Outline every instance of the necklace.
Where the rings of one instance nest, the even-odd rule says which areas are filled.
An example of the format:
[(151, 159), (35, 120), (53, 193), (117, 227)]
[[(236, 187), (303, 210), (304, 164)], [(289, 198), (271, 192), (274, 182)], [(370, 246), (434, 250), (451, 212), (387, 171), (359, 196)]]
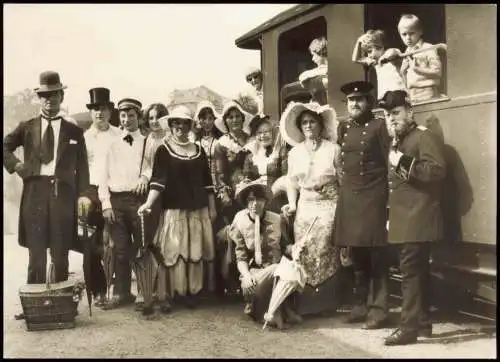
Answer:
[(171, 137), (171, 139), (173, 142), (179, 146), (185, 147), (186, 146), (190, 144), (191, 142), (189, 140), (185, 142), (178, 141), (176, 137)]

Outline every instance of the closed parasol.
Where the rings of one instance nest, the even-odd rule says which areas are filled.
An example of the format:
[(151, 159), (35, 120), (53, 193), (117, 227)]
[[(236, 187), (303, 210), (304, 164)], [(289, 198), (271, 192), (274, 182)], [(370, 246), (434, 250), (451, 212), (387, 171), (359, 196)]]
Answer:
[(265, 329), (268, 323), (272, 321), (277, 310), (289, 295), (296, 291), (301, 291), (305, 286), (307, 278), (307, 274), (302, 266), (299, 262), (299, 257), (305, 241), (313, 226), (317, 219), (317, 217), (315, 217), (312, 222), (300, 243), (295, 244), (292, 255), (293, 255), (293, 261), (283, 256), (275, 270), (274, 274), (275, 280), (275, 284), (272, 293), (267, 313), (264, 314), (264, 321), (263, 329)]
[(141, 292), (144, 299), (144, 306), (143, 314), (145, 315), (152, 314), (153, 310), (153, 296), (154, 280), (157, 272), (158, 264), (151, 248), (146, 242), (145, 237), (144, 220), (144, 216), (140, 214), (141, 228), (141, 242), (137, 252), (136, 257), (133, 262), (135, 269), (137, 279), (138, 289)]

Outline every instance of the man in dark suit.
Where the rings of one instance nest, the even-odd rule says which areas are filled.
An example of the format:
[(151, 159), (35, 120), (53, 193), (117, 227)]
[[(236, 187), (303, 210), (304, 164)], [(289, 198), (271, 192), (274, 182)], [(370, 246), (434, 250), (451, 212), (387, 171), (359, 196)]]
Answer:
[(352, 251), (352, 262), (354, 273), (354, 287), (355, 304), (346, 322), (353, 323), (365, 321), (364, 329), (377, 329), (387, 326), (388, 304), (388, 277), (389, 273), (386, 223), (387, 219), (388, 186), (388, 167), (387, 160), (390, 144), (390, 140), (384, 119), (375, 117), (372, 111), (374, 99), (370, 93), (373, 87), (369, 82), (357, 81), (343, 85), (340, 90), (346, 95), (349, 120), (339, 125), (338, 142), (341, 147), (341, 181), (335, 221), (335, 245), (343, 247), (350, 247)]
[[(60, 112), (60, 106), (63, 101), (65, 87), (61, 84), (58, 72), (47, 71), (40, 74), (40, 87), (35, 89), (41, 101), (41, 112), (39, 116), (19, 124), (14, 131), (4, 137), (4, 166), (9, 173), (17, 173), (23, 180), (23, 187), (19, 223), (19, 244), (29, 249), (29, 258), (27, 284), (46, 282), (47, 247), (49, 248), (52, 261), (54, 265), (55, 282), (65, 281), (68, 277), (68, 254), (77, 235), (77, 209), (83, 217), (91, 203), (87, 197), (79, 197), (89, 187), (89, 173), (86, 148), (82, 129), (66, 120)], [(24, 163), (13, 154), (18, 147), (24, 148)], [(16, 315), (18, 319), (24, 316)]]
[(402, 305), (400, 327), (385, 340), (385, 345), (402, 345), (416, 342), (418, 336), (431, 337), (432, 327), (429, 316), (430, 252), (431, 242), (441, 240), (443, 236), (443, 221), (440, 200), (446, 170), (443, 141), (429, 130), (414, 123), (409, 97), (405, 91), (388, 91), (380, 102), (384, 110), (388, 128), (393, 137), (393, 147), (389, 154), (390, 169), (389, 224), (388, 238), (390, 243), (399, 245), (400, 268), (402, 275)]

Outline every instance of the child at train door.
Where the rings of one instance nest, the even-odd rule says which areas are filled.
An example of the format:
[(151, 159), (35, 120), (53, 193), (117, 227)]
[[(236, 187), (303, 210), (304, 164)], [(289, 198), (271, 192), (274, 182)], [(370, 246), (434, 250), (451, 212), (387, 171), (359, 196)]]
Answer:
[[(440, 97), (438, 88), (441, 80), (442, 65), (439, 55), (435, 49), (431, 49), (426, 51), (404, 58), (400, 69), (401, 75), (405, 78), (409, 93), (412, 103), (420, 102)], [(423, 48), (431, 47), (432, 44), (425, 42), (423, 38), (423, 29), (422, 24), (419, 18), (412, 14), (401, 15), (398, 25), (398, 31), (403, 42), (407, 47), (405, 52), (414, 51)]]
[(396, 49), (385, 49), (384, 42), (385, 33), (381, 30), (369, 30), (357, 39), (353, 52), (352, 61), (365, 65), (376, 70), (378, 87), (377, 94), (377, 98), (381, 99), (387, 91), (402, 90), (406, 90), (405, 82), (395, 62), (391, 61), (384, 62), (383, 60), (395, 59), (400, 52)]

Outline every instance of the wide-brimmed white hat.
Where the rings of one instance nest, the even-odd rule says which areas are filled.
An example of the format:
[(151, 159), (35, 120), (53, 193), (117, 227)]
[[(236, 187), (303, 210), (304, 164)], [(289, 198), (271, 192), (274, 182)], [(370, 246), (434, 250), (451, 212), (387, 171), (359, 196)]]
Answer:
[(336, 142), (337, 138), (337, 119), (335, 110), (328, 105), (321, 105), (315, 102), (307, 103), (301, 103), (292, 101), (288, 104), (281, 117), (280, 122), (280, 131), (283, 138), (290, 145), (294, 146), (303, 141), (305, 138), (302, 132), (297, 126), (297, 119), (303, 111), (308, 110), (318, 114), (323, 120), (323, 129), (321, 136), (326, 139)]
[(217, 112), (213, 103), (207, 100), (202, 100), (204, 101), (199, 102), (194, 116), (194, 120), (199, 120), (199, 118), (201, 111), (208, 108), (209, 109), (213, 112), (215, 119), (220, 118), (220, 114)]
[(243, 123), (243, 131), (249, 135), (250, 131), (249, 125), (253, 117), (250, 113), (246, 112), (238, 102), (231, 100), (224, 105), (222, 112), (219, 118), (216, 119), (214, 124), (223, 134), (230, 133), (224, 121), (224, 119), (227, 114), (232, 108), (236, 108), (242, 113), (244, 118)]
[(183, 105), (179, 105), (174, 108), (168, 115), (164, 116), (159, 119), (160, 123), (165, 122), (169, 128), (172, 120), (177, 119), (182, 119), (189, 120), (192, 124), (194, 120), (188, 107), (187, 107)]

